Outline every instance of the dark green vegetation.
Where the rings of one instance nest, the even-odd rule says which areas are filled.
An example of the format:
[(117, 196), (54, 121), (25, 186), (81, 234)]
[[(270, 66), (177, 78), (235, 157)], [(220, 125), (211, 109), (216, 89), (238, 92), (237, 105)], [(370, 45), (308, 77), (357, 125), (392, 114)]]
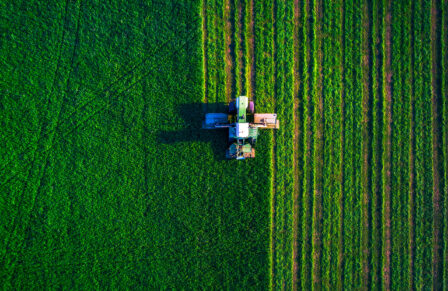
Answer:
[(41, 1), (3, 1), (1, 5), (1, 23), (0, 176), (0, 280), (2, 289), (128, 289), (196, 288), (203, 287), (244, 289), (249, 286), (266, 286), (268, 281), (269, 197), (269, 159), (260, 147), (259, 158), (248, 163), (230, 163), (222, 159), (226, 147), (224, 134), (201, 131), (203, 91), (201, 16), (201, 3), (185, 1), (115, 1), (111, 4), (69, 1), (54, 5)]
[[(448, 3), (442, 0), (402, 1), (335, 0), (280, 1), (230, 0), (119, 2), (112, 4), (93, 4), (78, 0), (55, 5), (15, 1), (1, 2), (0, 191), (0, 281), (5, 289), (53, 288), (76, 289), (174, 288), (197, 289), (340, 289), (447, 290), (448, 279)], [(200, 131), (203, 113), (224, 110), (222, 104), (239, 95), (254, 97), (257, 112), (277, 112), (281, 121), (279, 131), (263, 131), (257, 143), (256, 159), (243, 161), (224, 161), (226, 132)]]

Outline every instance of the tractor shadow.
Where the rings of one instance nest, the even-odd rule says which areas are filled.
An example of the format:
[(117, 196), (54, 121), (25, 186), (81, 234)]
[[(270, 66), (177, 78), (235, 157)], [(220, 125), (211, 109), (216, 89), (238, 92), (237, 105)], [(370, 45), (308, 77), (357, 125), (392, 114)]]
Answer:
[(190, 104), (181, 104), (178, 108), (178, 113), (184, 123), (184, 129), (180, 130), (166, 131), (162, 130), (158, 132), (157, 139), (159, 143), (166, 144), (170, 144), (194, 142), (200, 142), (209, 143), (211, 146), (215, 160), (225, 160), (225, 152), (228, 146), (228, 129), (202, 129), (202, 123), (205, 118), (205, 114), (213, 112), (220, 113), (227, 113), (227, 105), (224, 103), (203, 104), (205, 103), (194, 103)]

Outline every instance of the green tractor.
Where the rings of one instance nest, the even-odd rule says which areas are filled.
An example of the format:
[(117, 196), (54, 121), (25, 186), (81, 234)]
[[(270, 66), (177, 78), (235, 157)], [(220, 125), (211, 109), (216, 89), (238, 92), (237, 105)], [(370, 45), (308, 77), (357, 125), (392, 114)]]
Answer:
[(254, 102), (249, 100), (247, 96), (240, 96), (228, 104), (228, 113), (207, 113), (203, 125), (203, 129), (219, 129), (228, 128), (229, 132), (229, 146), (226, 152), (226, 158), (241, 160), (255, 157), (255, 148), (254, 148), (258, 135), (258, 129), (268, 128), (269, 129), (279, 129), (279, 120), (277, 120), (277, 114), (268, 113), (258, 114), (254, 112)]

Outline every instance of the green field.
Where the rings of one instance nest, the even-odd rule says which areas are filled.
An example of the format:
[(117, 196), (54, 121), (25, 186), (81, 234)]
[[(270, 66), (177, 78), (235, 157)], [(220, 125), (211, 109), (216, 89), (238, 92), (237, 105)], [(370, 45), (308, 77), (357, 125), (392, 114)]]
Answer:
[[(448, 4), (446, 0), (394, 1), (343, 0), (271, 1), (240, 0), (162, 1), (5, 1), (0, 2), (0, 288), (7, 290), (50, 289), (101, 289), (334, 290), (409, 290), (448, 290)], [(280, 129), (260, 133), (255, 160), (225, 161), (226, 132), (200, 130), (204, 114), (226, 109), (222, 105), (241, 94), (254, 99), (257, 112), (278, 112)]]

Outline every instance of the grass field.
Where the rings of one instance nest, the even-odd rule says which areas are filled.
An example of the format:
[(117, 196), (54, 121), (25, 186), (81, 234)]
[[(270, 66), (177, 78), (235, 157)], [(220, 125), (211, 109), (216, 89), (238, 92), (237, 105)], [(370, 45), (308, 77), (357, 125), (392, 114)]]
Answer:
[[(315, 0), (297, 1), (214, 0), (188, 1), (123, 1), (95, 2), (77, 1), (3, 1), (0, 6), (0, 286), (4, 289), (220, 289), (240, 290), (289, 289), (298, 290), (343, 289), (448, 290), (448, 2), (443, 0), (419, 1)], [(257, 112), (277, 112), (281, 122), (279, 131), (263, 131), (257, 142), (257, 158), (244, 161), (225, 161), (226, 133), (200, 130), (204, 113), (222, 110), (224, 103), (242, 94), (254, 98)]]

